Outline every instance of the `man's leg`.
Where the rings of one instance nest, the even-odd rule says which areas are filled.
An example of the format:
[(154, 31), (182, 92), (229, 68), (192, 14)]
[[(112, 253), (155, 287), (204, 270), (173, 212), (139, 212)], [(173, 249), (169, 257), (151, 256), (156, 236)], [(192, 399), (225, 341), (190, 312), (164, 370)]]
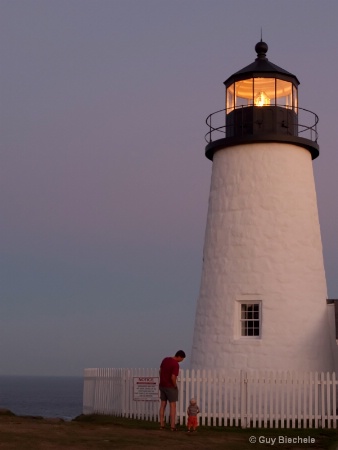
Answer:
[(170, 425), (173, 430), (175, 428), (176, 420), (176, 402), (170, 402)]
[(159, 415), (160, 419), (160, 426), (163, 427), (165, 426), (165, 422), (164, 418), (166, 405), (167, 405), (167, 401), (165, 400), (161, 400)]

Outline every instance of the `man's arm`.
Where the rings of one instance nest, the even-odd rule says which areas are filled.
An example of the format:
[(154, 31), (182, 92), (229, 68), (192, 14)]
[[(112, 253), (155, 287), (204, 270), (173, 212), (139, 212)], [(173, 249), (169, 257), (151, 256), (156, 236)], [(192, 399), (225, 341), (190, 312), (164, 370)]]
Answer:
[(177, 376), (174, 374), (171, 375), (171, 380), (173, 384), (173, 385), (176, 389), (177, 385)]

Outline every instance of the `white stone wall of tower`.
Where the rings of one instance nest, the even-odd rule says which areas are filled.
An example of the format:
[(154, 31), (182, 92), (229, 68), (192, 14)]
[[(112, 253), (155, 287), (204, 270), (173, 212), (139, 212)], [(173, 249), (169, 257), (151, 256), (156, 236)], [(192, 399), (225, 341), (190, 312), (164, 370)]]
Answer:
[[(191, 364), (193, 368), (258, 369), (283, 370), (333, 370), (326, 300), (327, 292), (316, 195), (311, 156), (308, 150), (294, 144), (282, 143), (250, 143), (219, 150), (214, 154), (203, 260), (202, 279), (196, 313)], [(262, 334), (260, 338), (241, 338), (239, 327), (239, 300), (260, 300), (262, 304)]]

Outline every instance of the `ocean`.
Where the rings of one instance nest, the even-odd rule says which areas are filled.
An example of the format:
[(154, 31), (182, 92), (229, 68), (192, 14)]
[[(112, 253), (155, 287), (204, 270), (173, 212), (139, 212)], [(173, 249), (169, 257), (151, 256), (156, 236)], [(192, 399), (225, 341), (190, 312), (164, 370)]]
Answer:
[(82, 413), (83, 381), (83, 377), (59, 377), (37, 376), (0, 376), (0, 408), (4, 408), (8, 409), (17, 415), (40, 416), (47, 418), (61, 418), (65, 420), (71, 420)]

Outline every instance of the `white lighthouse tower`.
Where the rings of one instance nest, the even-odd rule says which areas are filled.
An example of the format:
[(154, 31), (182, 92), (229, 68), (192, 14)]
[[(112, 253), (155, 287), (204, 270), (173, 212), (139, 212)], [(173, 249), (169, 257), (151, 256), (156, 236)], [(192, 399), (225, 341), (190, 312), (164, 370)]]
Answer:
[(226, 89), (226, 109), (210, 115), (207, 120), (210, 129), (207, 135), (206, 157), (213, 162), (203, 259), (202, 279), (196, 313), (191, 364), (193, 368), (258, 369), (318, 371), (334, 370), (326, 300), (327, 292), (312, 161), (320, 154), (317, 139), (317, 115), (298, 106), (298, 80), (296, 76), (273, 64), (265, 57), (269, 46), (261, 41), (256, 46), (257, 57), (254, 62), (231, 76), (224, 82)]

